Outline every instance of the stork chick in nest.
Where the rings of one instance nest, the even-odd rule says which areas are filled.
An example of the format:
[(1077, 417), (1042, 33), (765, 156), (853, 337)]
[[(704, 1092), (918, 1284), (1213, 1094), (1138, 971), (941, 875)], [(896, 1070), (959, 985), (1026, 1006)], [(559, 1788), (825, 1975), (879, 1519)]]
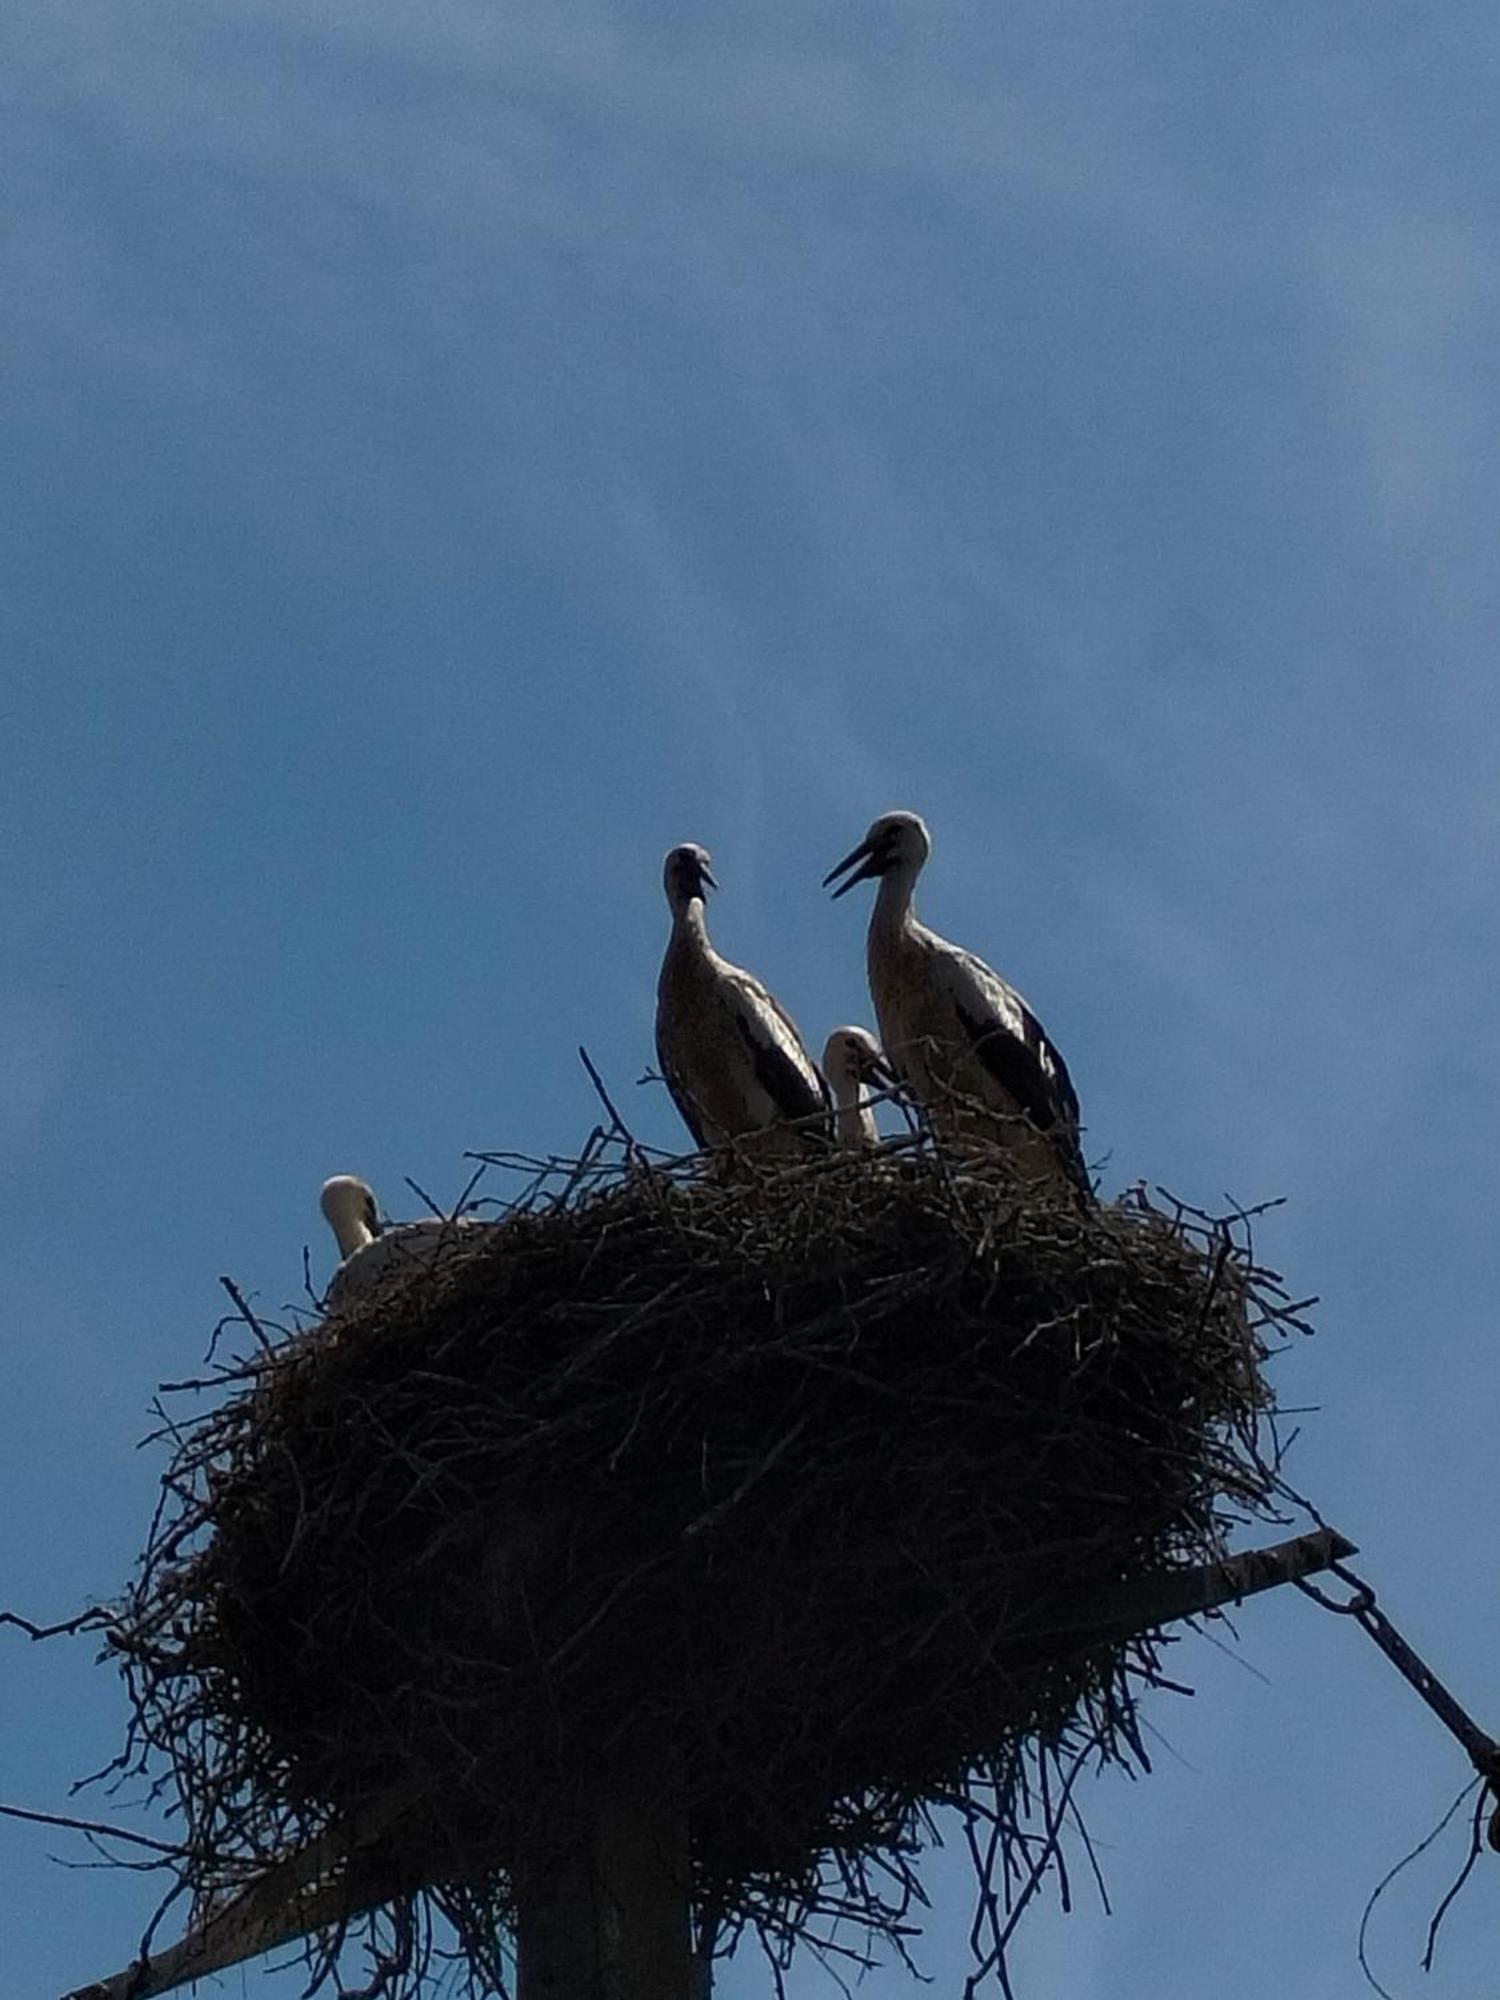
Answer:
[(671, 848), (664, 862), (664, 885), (672, 917), (672, 930), (659, 976), (656, 1033), (658, 1063), (678, 1110), (699, 1149), (732, 1149), (762, 1160), (802, 1157), (825, 1141), (829, 1094), (790, 1017), (758, 978), (723, 958), (709, 942), (705, 921), (707, 889), (716, 887), (708, 852), (690, 842)]
[(432, 1216), (401, 1224), (382, 1223), (373, 1189), (356, 1175), (337, 1175), (323, 1183), (319, 1205), (335, 1236), (342, 1259), (326, 1290), (326, 1306), (331, 1310), (341, 1309), (355, 1296), (404, 1270), (431, 1268), (454, 1245), (460, 1234), (494, 1226), (468, 1217)]
[(886, 1064), (874, 1035), (860, 1026), (844, 1026), (833, 1030), (824, 1047), (822, 1067), (832, 1090), (835, 1108), (835, 1135), (840, 1147), (850, 1150), (870, 1149), (880, 1145), (880, 1137), (868, 1092), (868, 1085), (885, 1090), (895, 1083), (894, 1075)]

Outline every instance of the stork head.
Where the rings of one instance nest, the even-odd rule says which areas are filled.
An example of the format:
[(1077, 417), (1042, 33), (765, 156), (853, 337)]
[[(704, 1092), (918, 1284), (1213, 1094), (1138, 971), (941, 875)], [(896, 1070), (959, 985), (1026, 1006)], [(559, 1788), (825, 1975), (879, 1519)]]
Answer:
[(836, 1101), (841, 1104), (857, 1103), (862, 1085), (890, 1088), (895, 1079), (874, 1036), (865, 1028), (850, 1025), (837, 1028), (830, 1034), (824, 1049), (822, 1068), (834, 1090)]
[(346, 1258), (376, 1239), (381, 1230), (375, 1195), (367, 1183), (353, 1175), (338, 1175), (324, 1182), (320, 1195), (321, 1211), (335, 1234), (341, 1255)]
[(684, 843), (670, 849), (664, 860), (664, 884), (668, 903), (674, 912), (682, 911), (694, 898), (706, 900), (706, 890), (718, 886), (711, 872), (711, 857), (705, 848), (695, 843)]
[(847, 877), (834, 892), (835, 899), (861, 881), (898, 872), (913, 880), (930, 854), (931, 841), (925, 822), (914, 812), (901, 810), (884, 813), (872, 823), (863, 841), (824, 877), (825, 888), (843, 874)]

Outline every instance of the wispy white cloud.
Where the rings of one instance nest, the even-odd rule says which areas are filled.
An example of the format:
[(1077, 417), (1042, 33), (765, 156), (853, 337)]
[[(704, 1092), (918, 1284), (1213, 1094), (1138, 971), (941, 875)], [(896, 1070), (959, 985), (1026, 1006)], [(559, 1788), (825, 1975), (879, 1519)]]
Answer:
[[(1153, 136), (1152, 105), (1123, 92), (1110, 48), (1081, 35), (1063, 66), (1016, 65), (1006, 40), (955, 14), (945, 34), (911, 40), (884, 58), (860, 35), (816, 37), (784, 19), (698, 38), (594, 5), (567, 10), (449, 6), (427, 10), (242, 4), (210, 23), (187, 7), (125, 10), (85, 4), (50, 20), (40, 8), (25, 15), (10, 90), (13, 102), (33, 110), (93, 117), (118, 138), (200, 166), (219, 160), (346, 185), (364, 202), (382, 199), (438, 215), (446, 229), (522, 220), (566, 230), (618, 220), (647, 185), (668, 185), (675, 216), (712, 211), (720, 226), (734, 215), (733, 187), (710, 170), (714, 161), (785, 184), (819, 168), (937, 182), (977, 215), (1019, 195), (1106, 222), (1168, 256), (1227, 256), (1222, 208), (1209, 188)], [(605, 136), (624, 177), (589, 183), (588, 154)], [(694, 241), (664, 227), (655, 248), (675, 261)], [(708, 178), (683, 177), (682, 160), (697, 154)], [(1242, 211), (1242, 230), (1264, 227)]]

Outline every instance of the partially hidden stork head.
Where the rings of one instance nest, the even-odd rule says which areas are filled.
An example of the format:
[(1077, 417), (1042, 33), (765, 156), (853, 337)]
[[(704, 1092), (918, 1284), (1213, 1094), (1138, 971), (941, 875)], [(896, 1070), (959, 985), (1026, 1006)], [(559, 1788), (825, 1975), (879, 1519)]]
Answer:
[(862, 1027), (850, 1025), (834, 1029), (825, 1045), (822, 1067), (840, 1105), (858, 1103), (862, 1086), (869, 1085), (882, 1089), (894, 1086), (895, 1079), (874, 1036)]
[(375, 1240), (382, 1231), (374, 1192), (365, 1181), (353, 1175), (337, 1175), (324, 1182), (320, 1195), (321, 1211), (335, 1234), (341, 1255), (346, 1258)]
[(847, 872), (847, 877), (834, 892), (835, 899), (863, 880), (898, 872), (913, 880), (931, 852), (931, 839), (924, 820), (914, 812), (901, 810), (884, 813), (872, 823), (863, 841), (824, 877), (825, 888)]
[(704, 847), (695, 843), (684, 843), (670, 849), (665, 858), (663, 875), (667, 900), (674, 913), (682, 911), (694, 899), (706, 899), (706, 890), (718, 886), (711, 871), (711, 857)]

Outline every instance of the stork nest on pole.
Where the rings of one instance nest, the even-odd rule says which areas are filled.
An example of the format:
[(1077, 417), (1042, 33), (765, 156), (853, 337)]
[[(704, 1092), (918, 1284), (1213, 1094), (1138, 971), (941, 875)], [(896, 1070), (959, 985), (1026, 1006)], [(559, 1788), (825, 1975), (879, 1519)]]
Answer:
[[(1256, 1267), (1247, 1225), (1144, 1199), (1086, 1209), (1065, 1192), (1017, 1185), (1003, 1157), (871, 1159), (843, 1154), (727, 1177), (608, 1145), (541, 1170), (493, 1229), (224, 1371), (214, 1408), (170, 1432), (175, 1454), (143, 1567), (109, 1637), (133, 1696), (127, 1766), (152, 1774), (181, 1812), (199, 1907), (334, 1822), (404, 1801), (382, 1842), (401, 1913), (438, 1909), (455, 1922), (477, 1987), (495, 1985), (513, 1875), (537, 1820), (593, 1764), (647, 1744), (689, 1814), (697, 1906), (719, 1916), (721, 1940), (753, 1927), (777, 1959), (804, 1937), (859, 1955), (845, 1919), (900, 1941), (919, 1891), (913, 1859), (941, 1805), (959, 1808), (980, 1875), (979, 1958), (1002, 1966), (1009, 1916), (1053, 1863), (1076, 1772), (1093, 1759), (1143, 1765), (1136, 1699), (1159, 1675), (1160, 1636), (1101, 1636), (1097, 1606), (1125, 1582), (1218, 1557), (1232, 1528), (1269, 1508), (1275, 1477), (1264, 1359), (1299, 1322), (1274, 1274)], [(395, 1983), (415, 1991), (409, 1943)]]

